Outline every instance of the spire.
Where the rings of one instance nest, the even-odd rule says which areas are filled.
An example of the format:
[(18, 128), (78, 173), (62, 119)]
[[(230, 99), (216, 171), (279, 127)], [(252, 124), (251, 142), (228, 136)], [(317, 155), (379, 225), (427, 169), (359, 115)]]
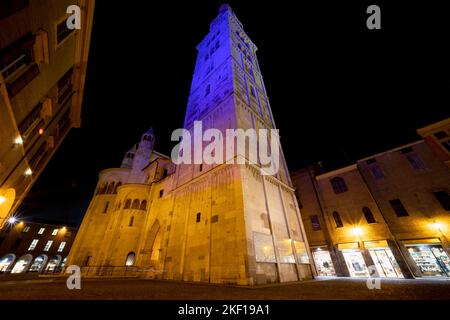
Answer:
[(232, 10), (229, 4), (222, 4), (219, 9), (219, 14), (221, 14), (227, 11), (232, 11)]
[(135, 143), (126, 153), (122, 162), (121, 167), (122, 168), (131, 168), (132, 166), (134, 157), (137, 150), (137, 147)]

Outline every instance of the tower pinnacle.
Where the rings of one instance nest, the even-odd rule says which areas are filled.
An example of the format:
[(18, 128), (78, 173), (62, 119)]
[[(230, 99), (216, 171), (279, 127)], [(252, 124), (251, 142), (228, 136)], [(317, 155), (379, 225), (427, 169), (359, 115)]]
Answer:
[(219, 9), (219, 14), (223, 13), (227, 11), (232, 11), (232, 10), (229, 4), (222, 4)]

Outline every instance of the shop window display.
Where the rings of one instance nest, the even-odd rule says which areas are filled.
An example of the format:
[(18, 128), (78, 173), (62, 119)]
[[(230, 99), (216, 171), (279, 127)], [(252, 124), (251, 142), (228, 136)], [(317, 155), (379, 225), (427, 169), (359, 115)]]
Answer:
[(369, 252), (373, 261), (374, 261), (379, 277), (403, 278), (403, 276), (399, 266), (391, 250), (386, 248), (375, 248), (373, 249), (369, 249)]
[(440, 245), (414, 245), (412, 246), (408, 246), (408, 251), (415, 262), (424, 276), (439, 277), (450, 277), (450, 262), (449, 258), (447, 254)]
[(360, 251), (354, 250), (343, 250), (342, 252), (344, 257), (351, 277), (369, 277), (369, 272), (365, 263), (362, 255)]
[(317, 270), (319, 276), (336, 276), (335, 270), (330, 256), (329, 251), (319, 249), (314, 250), (313, 255)]

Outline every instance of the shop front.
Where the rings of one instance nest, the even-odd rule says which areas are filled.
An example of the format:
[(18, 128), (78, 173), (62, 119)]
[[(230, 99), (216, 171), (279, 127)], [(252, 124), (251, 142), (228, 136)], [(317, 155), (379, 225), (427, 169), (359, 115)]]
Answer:
[(336, 274), (332, 261), (330, 254), (326, 247), (318, 247), (312, 249), (312, 252), (317, 271), (319, 277), (320, 276), (336, 276)]
[(449, 256), (443, 247), (439, 239), (424, 239), (420, 240), (413, 240), (403, 241), (403, 243), (407, 249), (412, 258), (424, 277), (450, 277), (450, 261)]
[(364, 260), (364, 258), (359, 248), (358, 243), (351, 243), (339, 244), (338, 248), (342, 253), (350, 275), (350, 277), (369, 277), (370, 275), (369, 271)]
[(386, 240), (382, 240), (380, 241), (372, 241), (364, 242), (365, 247), (368, 251), (373, 261), (377, 271), (379, 277), (396, 278), (403, 278), (403, 275), (399, 266)]

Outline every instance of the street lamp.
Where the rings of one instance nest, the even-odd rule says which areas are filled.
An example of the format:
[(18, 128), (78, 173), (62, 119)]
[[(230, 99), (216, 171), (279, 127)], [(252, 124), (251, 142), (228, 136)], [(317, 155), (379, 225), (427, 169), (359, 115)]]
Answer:
[(17, 221), (18, 220), (14, 217), (10, 217), (8, 220), (8, 223), (11, 224), (11, 225), (16, 223)]
[(359, 237), (361, 237), (362, 233), (363, 235), (362, 229), (358, 227), (354, 227), (352, 231), (353, 231), (353, 234)]

